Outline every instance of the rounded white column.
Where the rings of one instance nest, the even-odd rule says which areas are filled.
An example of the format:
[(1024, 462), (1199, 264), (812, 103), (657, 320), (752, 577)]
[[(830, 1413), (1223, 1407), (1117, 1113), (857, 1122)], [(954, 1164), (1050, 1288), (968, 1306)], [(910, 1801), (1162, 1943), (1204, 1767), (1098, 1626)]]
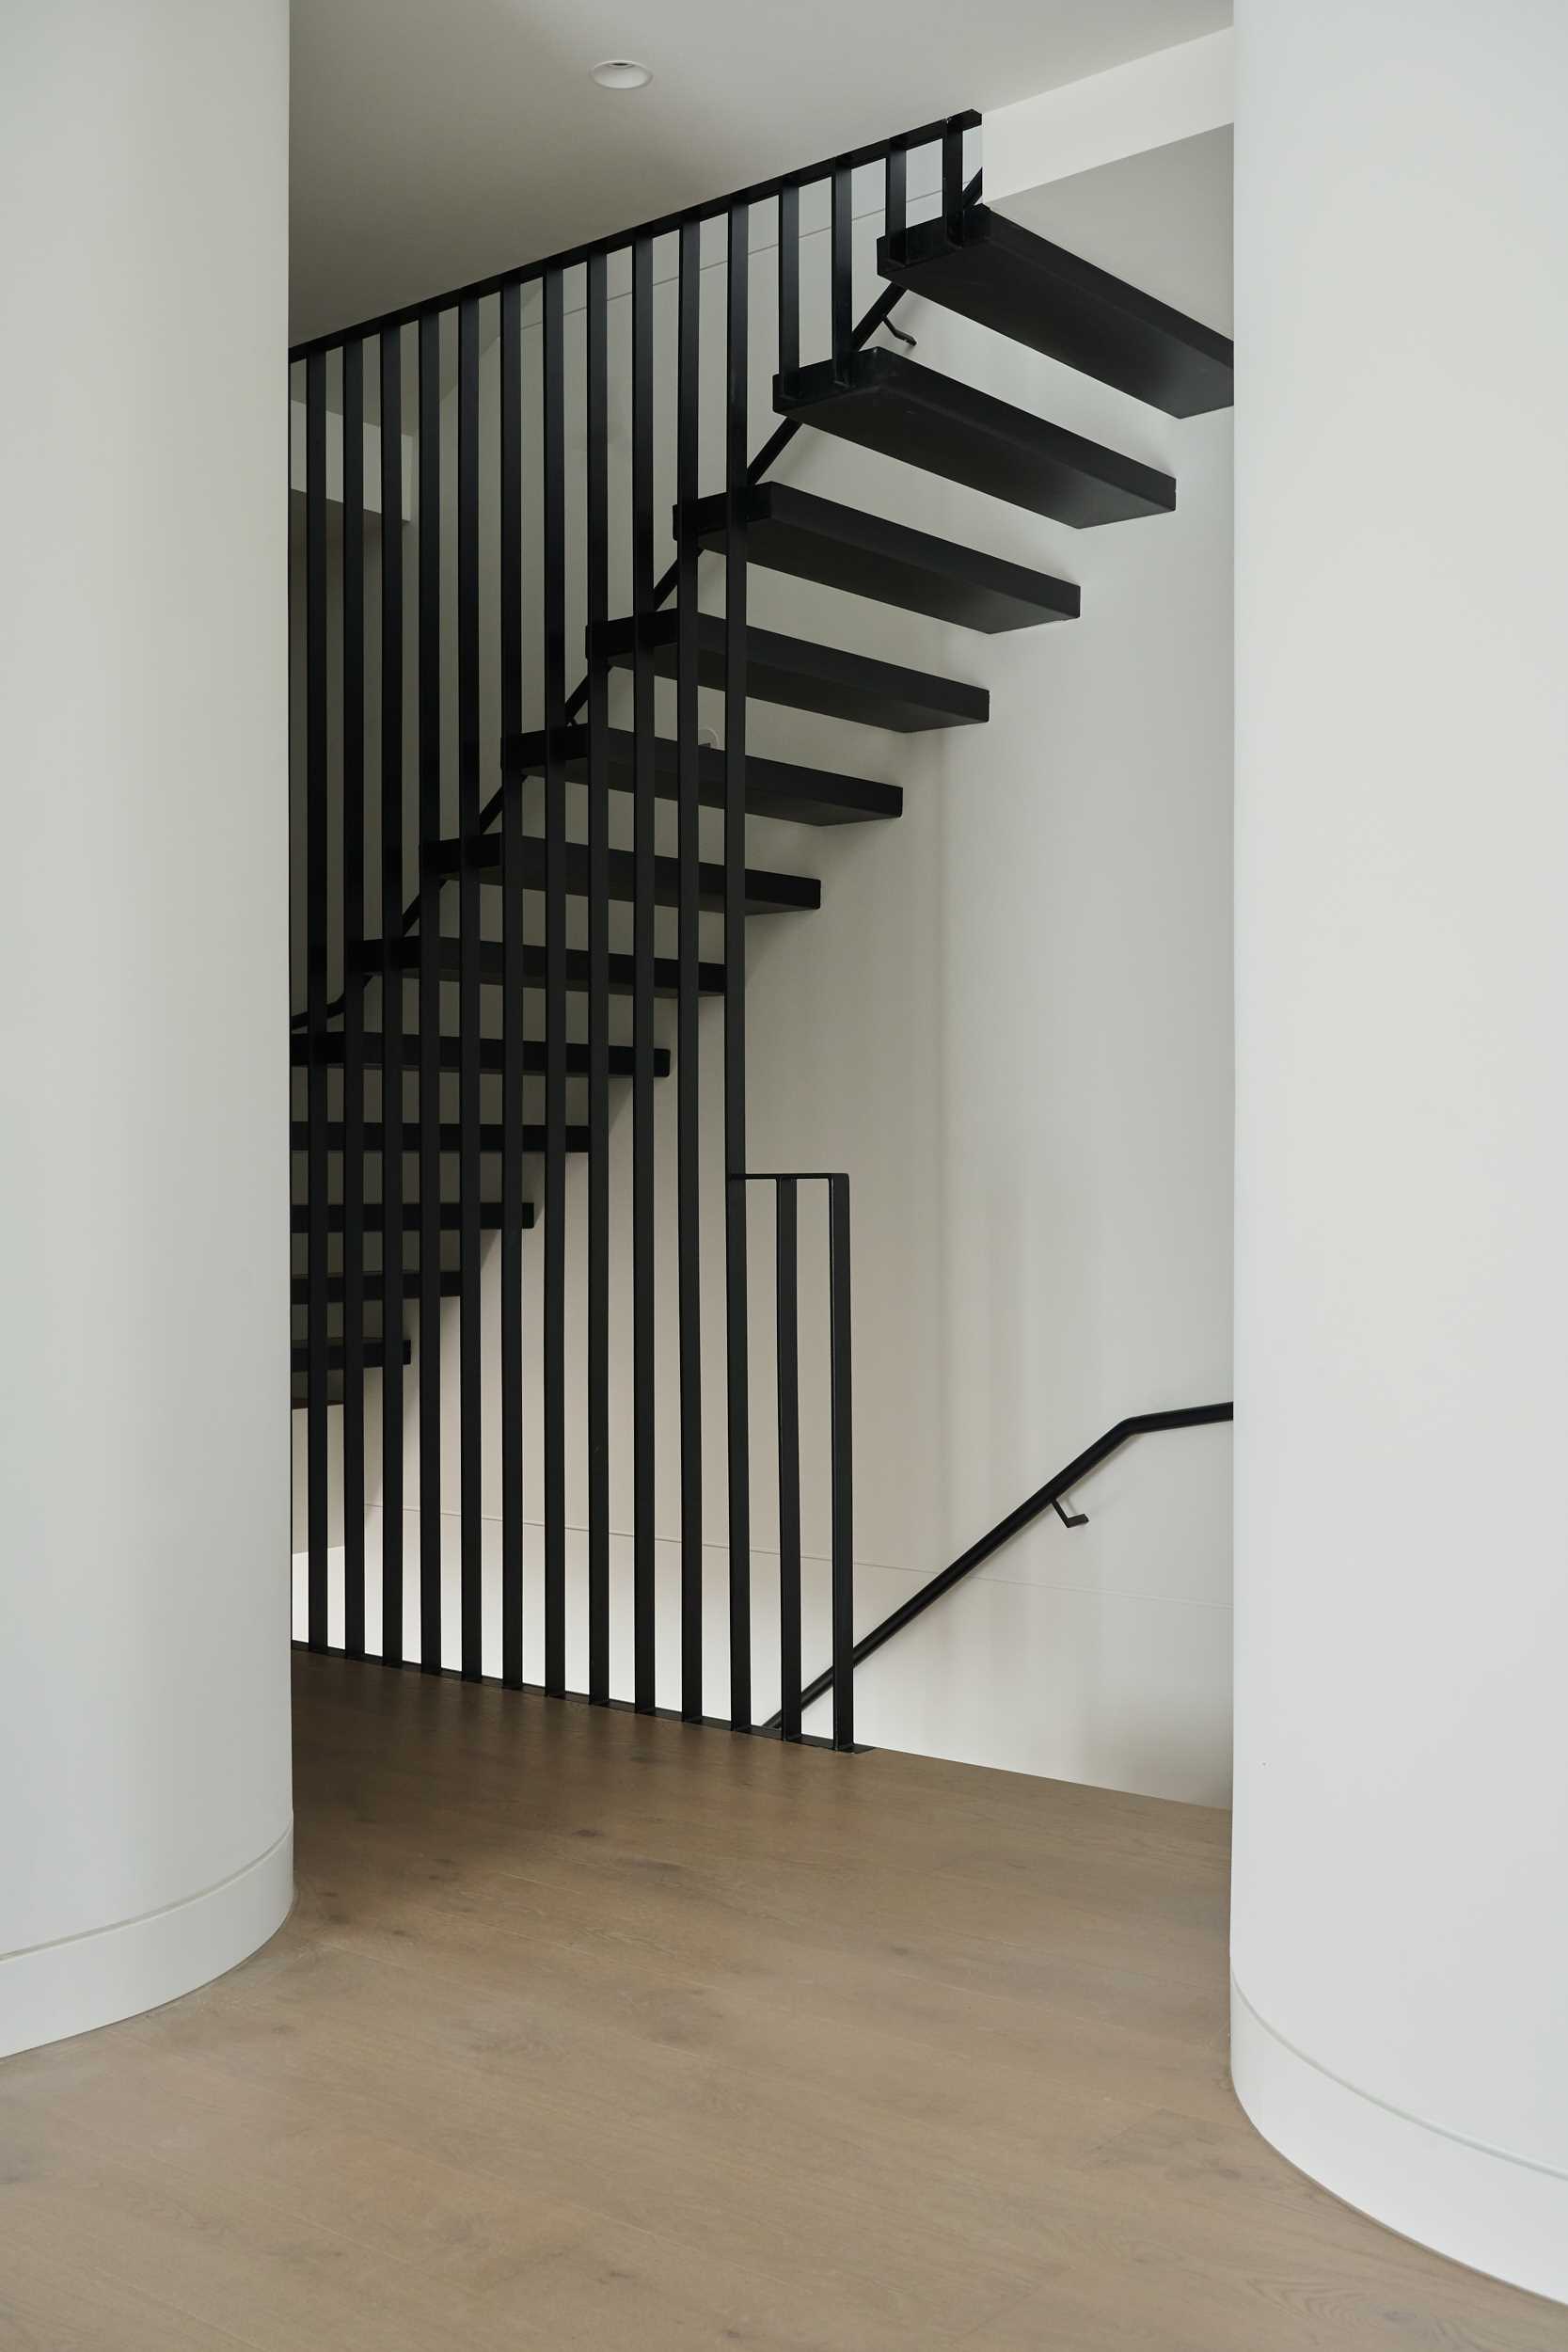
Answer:
[(1555, 0), (1240, 0), (1237, 136), (1238, 582), (1237, 1740), (1234, 2077), (1252, 2120), (1284, 2153), (1349, 2201), (1465, 2263), (1568, 2300), (1568, 10)]
[(286, 486), (287, 0), (8, 0), (0, 12), (0, 449), (5, 483), (0, 567), (0, 2053), (78, 2031), (172, 1997), (232, 1964), (275, 1931), (291, 1901), (288, 1565)]

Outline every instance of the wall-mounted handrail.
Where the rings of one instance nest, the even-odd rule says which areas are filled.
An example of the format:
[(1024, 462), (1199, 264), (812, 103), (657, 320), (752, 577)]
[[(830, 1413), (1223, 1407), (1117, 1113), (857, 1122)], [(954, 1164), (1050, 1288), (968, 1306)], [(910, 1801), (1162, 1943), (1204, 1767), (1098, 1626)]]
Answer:
[[(1127, 1442), (1142, 1434), (1233, 1421), (1233, 1402), (1132, 1415), (1115, 1424), (852, 1646), (851, 1666), (858, 1666), (937, 1602)], [(833, 1687), (834, 1672), (830, 1668), (800, 1691), (800, 1713)], [(762, 1727), (768, 1732), (780, 1729), (783, 1711)]]

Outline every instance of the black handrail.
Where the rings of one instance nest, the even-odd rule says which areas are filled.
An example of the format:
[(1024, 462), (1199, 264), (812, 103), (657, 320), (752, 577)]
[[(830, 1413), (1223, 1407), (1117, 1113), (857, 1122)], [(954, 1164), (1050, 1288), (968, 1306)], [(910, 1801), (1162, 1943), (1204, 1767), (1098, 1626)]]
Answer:
[[(1233, 1402), (1132, 1415), (1115, 1424), (856, 1644), (851, 1654), (851, 1666), (858, 1666), (950, 1591), (1129, 1440), (1142, 1434), (1233, 1421)], [(800, 1706), (802, 1712), (832, 1686), (833, 1675), (830, 1668), (801, 1690)], [(766, 1732), (779, 1730), (783, 1710), (762, 1726)]]

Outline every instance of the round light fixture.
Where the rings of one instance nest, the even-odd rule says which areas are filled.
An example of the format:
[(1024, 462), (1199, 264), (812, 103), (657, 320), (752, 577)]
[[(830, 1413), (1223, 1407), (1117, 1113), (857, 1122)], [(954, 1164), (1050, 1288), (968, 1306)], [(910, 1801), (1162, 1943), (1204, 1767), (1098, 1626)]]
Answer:
[(599, 62), (591, 68), (591, 78), (603, 87), (617, 90), (629, 90), (645, 87), (653, 78), (651, 70), (641, 63), (625, 59), (611, 59)]

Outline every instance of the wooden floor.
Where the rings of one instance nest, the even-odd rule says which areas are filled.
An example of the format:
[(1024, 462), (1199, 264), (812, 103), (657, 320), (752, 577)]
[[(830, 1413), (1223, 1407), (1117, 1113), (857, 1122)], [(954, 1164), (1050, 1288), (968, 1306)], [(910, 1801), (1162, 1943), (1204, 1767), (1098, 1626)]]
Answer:
[(1225, 2071), (1226, 1816), (888, 1753), (848, 1758), (315, 1658), (297, 1665), (299, 1905), (286, 1929), (254, 1962), (166, 2010), (0, 2065), (0, 2346), (160, 2352), (240, 2345), (291, 2352), (698, 2351), (738, 2345), (783, 2352), (1565, 2352), (1568, 2313), (1433, 2258), (1343, 2207), (1278, 2160), (1240, 2116)]

